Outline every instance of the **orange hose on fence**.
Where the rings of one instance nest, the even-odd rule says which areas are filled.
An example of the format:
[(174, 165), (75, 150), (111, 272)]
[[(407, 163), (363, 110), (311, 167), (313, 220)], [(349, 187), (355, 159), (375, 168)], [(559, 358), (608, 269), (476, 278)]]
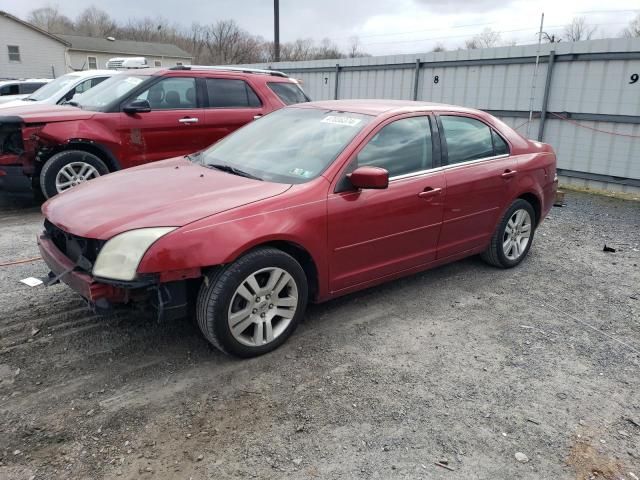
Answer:
[(10, 266), (20, 264), (28, 263), (36, 261), (41, 260), (41, 257), (32, 257), (34, 258), (23, 259), (4, 263), (0, 263), (0, 267)]

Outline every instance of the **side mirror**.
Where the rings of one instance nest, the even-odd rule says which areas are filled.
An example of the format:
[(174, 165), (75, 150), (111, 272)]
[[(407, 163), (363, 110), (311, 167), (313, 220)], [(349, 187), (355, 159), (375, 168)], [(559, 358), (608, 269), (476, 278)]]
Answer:
[(352, 185), (357, 188), (362, 189), (385, 189), (388, 187), (389, 179), (389, 175), (388, 171), (380, 167), (368, 166), (362, 166), (353, 171), (352, 173), (347, 175)]
[(142, 113), (151, 112), (151, 106), (147, 100), (135, 100), (123, 106), (123, 111), (128, 114)]

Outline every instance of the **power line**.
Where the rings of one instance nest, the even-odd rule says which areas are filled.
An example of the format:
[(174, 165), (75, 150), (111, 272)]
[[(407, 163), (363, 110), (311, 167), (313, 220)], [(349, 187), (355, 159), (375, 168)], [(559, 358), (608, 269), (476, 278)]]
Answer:
[[(375, 45), (380, 45), (404, 43), (413, 43), (426, 41), (456, 38), (465, 38), (473, 35), (468, 33), (466, 34), (445, 36), (416, 39), (402, 40), (379, 42), (364, 43), (362, 46)], [(535, 31), (531, 26), (526, 28), (523, 28), (511, 30), (496, 31), (493, 33), (500, 33), (498, 34), (528, 31)], [(593, 26), (618, 25), (627, 25), (629, 22), (609, 22), (611, 23), (590, 24)], [(546, 30), (557, 29), (561, 29), (566, 27), (566, 25), (558, 25), (554, 26), (549, 26), (545, 27)]]

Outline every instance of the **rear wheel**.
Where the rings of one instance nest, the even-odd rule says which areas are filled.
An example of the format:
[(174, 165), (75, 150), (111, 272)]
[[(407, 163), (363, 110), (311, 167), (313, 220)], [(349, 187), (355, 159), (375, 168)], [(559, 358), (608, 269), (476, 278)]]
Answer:
[(41, 190), (46, 198), (50, 198), (71, 188), (87, 181), (109, 173), (109, 169), (106, 165), (100, 158), (93, 154), (82, 150), (67, 150), (56, 154), (47, 160), (40, 173), (40, 184)]
[(226, 353), (242, 357), (252, 357), (266, 353), (278, 347), (292, 334), (304, 313), (307, 301), (308, 289), (306, 276), (301, 266), (293, 257), (275, 248), (259, 248), (245, 255), (233, 263), (206, 276), (198, 296), (196, 317), (200, 328), (207, 339), (216, 347)]
[(530, 203), (522, 199), (516, 199), (506, 212), (493, 235), (489, 246), (481, 256), (488, 264), (503, 268), (510, 268), (519, 264), (526, 256), (530, 248), (534, 236), (536, 219), (534, 210)]

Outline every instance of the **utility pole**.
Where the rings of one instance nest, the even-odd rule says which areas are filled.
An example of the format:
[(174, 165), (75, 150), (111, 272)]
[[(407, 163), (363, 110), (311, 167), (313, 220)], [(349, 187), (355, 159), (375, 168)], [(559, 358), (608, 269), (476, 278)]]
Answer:
[(280, 52), (279, 29), (279, 0), (274, 0), (274, 59), (275, 63), (280, 61)]
[(540, 27), (538, 35), (538, 43), (535, 66), (532, 78), (531, 92), (529, 110), (529, 115), (527, 125), (527, 130), (526, 135), (529, 139), (530, 133), (531, 125), (533, 117), (533, 112), (536, 82), (539, 64), (541, 43), (542, 41), (544, 18), (544, 12), (541, 15)]

